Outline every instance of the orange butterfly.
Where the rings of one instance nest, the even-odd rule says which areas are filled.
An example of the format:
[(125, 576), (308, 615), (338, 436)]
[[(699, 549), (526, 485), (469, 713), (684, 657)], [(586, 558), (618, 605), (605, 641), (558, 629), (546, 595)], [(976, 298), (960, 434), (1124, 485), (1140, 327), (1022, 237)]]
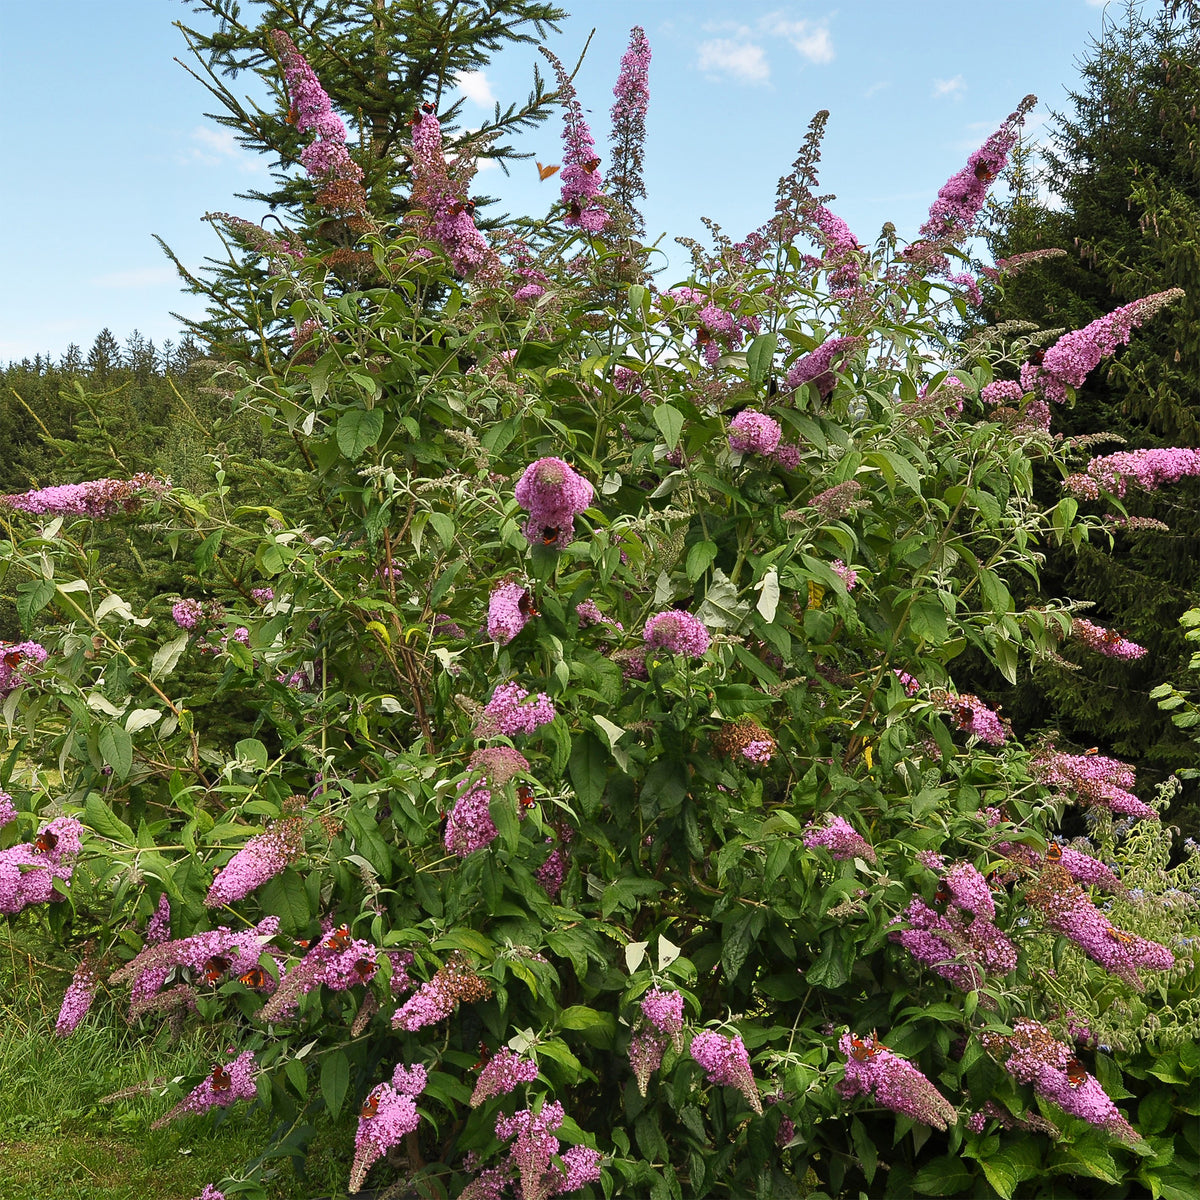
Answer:
[(532, 788), (526, 784), (519, 784), (517, 790), (517, 794), (520, 804), (523, 809), (529, 809), (536, 806), (537, 803), (533, 796)]
[(1047, 849), (1045, 857), (1047, 862), (1054, 863), (1061, 861), (1062, 857), (1062, 849), (1057, 842), (1051, 842)]
[(599, 157), (594, 157), (582, 164), (583, 170), (589, 174), (594, 173), (599, 166), (601, 161)]
[(230, 1090), (232, 1082), (232, 1076), (219, 1064), (213, 1068), (211, 1075), (211, 1084), (213, 1092), (218, 1093), (223, 1093)]
[(539, 616), (540, 612), (535, 606), (534, 598), (530, 590), (526, 589), (522, 593), (518, 600), (518, 609), (521, 614), (527, 618)]
[(943, 906), (949, 901), (951, 894), (948, 884), (945, 880), (941, 880), (935, 893), (934, 900), (935, 905)]
[(360, 1117), (364, 1119), (369, 1119), (375, 1117), (378, 1113), (380, 1099), (378, 1093), (372, 1092), (363, 1103), (360, 1110)]
[(349, 927), (343, 924), (324, 942), (324, 946), (329, 949), (340, 952), (346, 949), (349, 944), (351, 939)]
[(1073, 1058), (1066, 1064), (1066, 1069), (1069, 1085), (1074, 1089), (1079, 1087), (1085, 1082), (1088, 1077), (1088, 1073), (1084, 1065), (1077, 1058)]
[(20, 651), (14, 650), (4, 654), (3, 659), (4, 665), (10, 669), (18, 666), (22, 659), (22, 655)]
[(214, 985), (225, 973), (231, 964), (231, 959), (220, 955), (214, 955), (206, 961), (203, 968), (206, 982)]
[(545, 166), (540, 162), (536, 163), (539, 174), (540, 181), (544, 181), (552, 176), (561, 169), (560, 165), (553, 165)]
[(34, 847), (34, 852), (41, 854), (48, 853), (54, 850), (58, 843), (58, 838), (56, 834), (47, 829), (40, 832), (35, 840)]
[(353, 965), (353, 972), (364, 982), (368, 982), (377, 969), (376, 963), (366, 958), (359, 958)]
[(882, 1048), (873, 1033), (864, 1041), (853, 1035), (851, 1055), (855, 1061), (863, 1062), (877, 1055)]
[(560, 531), (558, 527), (545, 526), (542, 532), (542, 539), (543, 545), (549, 546), (554, 544), (557, 541)]
[(261, 966), (255, 966), (237, 978), (239, 982), (252, 989), (260, 989), (265, 985), (266, 979), (266, 975)]
[(1110, 926), (1106, 930), (1107, 935), (1119, 943), (1125, 945), (1130, 945), (1135, 941), (1134, 936), (1126, 932)]

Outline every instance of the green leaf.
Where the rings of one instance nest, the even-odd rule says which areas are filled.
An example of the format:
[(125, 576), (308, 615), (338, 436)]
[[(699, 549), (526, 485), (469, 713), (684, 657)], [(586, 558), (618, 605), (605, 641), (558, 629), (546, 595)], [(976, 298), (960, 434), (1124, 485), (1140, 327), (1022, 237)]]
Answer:
[(293, 868), (289, 868), (257, 889), (256, 895), (262, 906), (262, 911), (280, 916), (282, 930), (294, 936), (302, 934), (310, 922), (310, 909), (302, 877)]
[(382, 409), (359, 409), (355, 408), (342, 413), (337, 420), (336, 431), (337, 445), (343, 456), (353, 461), (357, 459), (371, 446), (377, 442), (383, 431), (384, 418)]
[(914, 632), (931, 645), (940, 645), (945, 642), (948, 636), (947, 614), (940, 603), (932, 599), (922, 599), (914, 602), (910, 611), (910, 624)]
[(594, 813), (600, 804), (606, 788), (609, 757), (596, 735), (587, 730), (574, 737), (568, 766), (568, 770), (573, 788), (585, 813)]
[(663, 434), (668, 450), (674, 450), (677, 445), (684, 422), (684, 417), (679, 411), (670, 405), (663, 403), (653, 409), (653, 418), (656, 424)]
[(114, 724), (107, 724), (100, 729), (98, 737), (98, 748), (105, 763), (112, 767), (115, 777), (122, 782), (128, 777), (132, 764), (132, 740), (128, 732), (121, 726)]
[(447, 514), (435, 511), (430, 514), (429, 523), (436, 533), (444, 548), (448, 551), (453, 547), (455, 534), (455, 524), (452, 518)]
[(321, 1067), (320, 1078), (321, 1093), (331, 1117), (336, 1119), (340, 1113), (349, 1083), (350, 1070), (347, 1056), (343, 1050), (337, 1049), (326, 1055)]
[(685, 564), (685, 569), (688, 580), (693, 583), (705, 572), (718, 554), (718, 547), (711, 542), (705, 541), (694, 544), (689, 548)]
[(872, 1182), (878, 1166), (878, 1157), (877, 1150), (859, 1118), (853, 1117), (851, 1124), (851, 1135), (856, 1154), (861, 1164), (868, 1183)]
[(126, 846), (133, 846), (135, 841), (133, 830), (126, 824), (114, 815), (98, 794), (92, 792), (86, 799), (83, 817), (84, 823), (102, 836)]
[(31, 628), (33, 619), (49, 602), (57, 590), (53, 581), (44, 579), (18, 584), (16, 604), (22, 627), (27, 630)]
[(269, 758), (266, 746), (259, 739), (247, 738), (238, 741), (235, 746), (235, 757), (240, 760), (249, 760), (260, 770), (266, 770)]
[(940, 1158), (924, 1165), (913, 1180), (913, 1189), (921, 1195), (958, 1197), (970, 1195), (972, 1190), (973, 1177), (959, 1158)]
[(760, 383), (766, 376), (772, 363), (776, 348), (777, 336), (776, 332), (766, 332), (755, 337), (748, 348), (746, 354), (750, 383), (755, 384)]
[(575, 1005), (565, 1009), (559, 1014), (558, 1023), (561, 1028), (569, 1030), (584, 1030), (595, 1026), (608, 1024), (612, 1019), (611, 1015), (601, 1013), (587, 1006)]
[(186, 632), (171, 641), (163, 644), (155, 652), (152, 658), (150, 674), (152, 679), (158, 679), (170, 674), (174, 669), (187, 646), (189, 641), (189, 636)]

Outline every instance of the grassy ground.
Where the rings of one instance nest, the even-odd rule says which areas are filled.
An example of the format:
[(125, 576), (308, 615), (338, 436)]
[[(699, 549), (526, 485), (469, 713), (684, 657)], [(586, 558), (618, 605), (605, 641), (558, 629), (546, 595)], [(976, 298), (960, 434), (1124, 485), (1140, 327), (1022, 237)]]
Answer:
[[(101, 1002), (70, 1038), (56, 1038), (53, 1029), (61, 996), (70, 978), (70, 965), (50, 951), (36, 929), (23, 920), (7, 930), (0, 917), (0, 1200), (192, 1200), (207, 1183), (218, 1183), (264, 1150), (271, 1125), (269, 1115), (238, 1104), (226, 1114), (187, 1119), (153, 1132), (149, 1124), (173, 1103), (155, 1091), (105, 1103), (103, 1098), (151, 1079), (203, 1072), (219, 1055), (223, 1044), (210, 1031), (193, 1031), (172, 1042), (167, 1029), (137, 1033), (126, 1025), (116, 999)], [(265, 1183), (272, 1200), (331, 1194), (320, 1170), (302, 1186), (285, 1160)], [(322, 1157), (316, 1149), (309, 1159), (318, 1167)]]

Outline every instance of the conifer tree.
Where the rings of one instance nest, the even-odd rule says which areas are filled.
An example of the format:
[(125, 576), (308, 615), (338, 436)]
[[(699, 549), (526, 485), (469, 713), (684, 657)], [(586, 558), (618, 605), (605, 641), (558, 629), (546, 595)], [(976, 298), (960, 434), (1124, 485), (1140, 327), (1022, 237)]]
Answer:
[[(506, 138), (544, 119), (554, 100), (535, 69), (532, 91), (523, 104), (497, 105), (492, 116), (470, 130), (459, 123), (463, 99), (451, 100), (458, 77), (482, 69), (503, 46), (540, 41), (566, 13), (543, 0), (255, 0), (191, 0), (192, 10), (208, 21), (180, 25), (194, 61), (184, 64), (218, 102), (219, 110), (206, 115), (231, 131), (242, 146), (273, 158), (273, 187), (241, 195), (272, 218), (271, 233), (286, 229), (289, 245), (324, 254), (332, 272), (350, 286), (361, 286), (372, 265), (357, 240), (370, 223), (385, 225), (398, 219), (407, 207), (410, 173), (407, 148), (414, 113), (424, 105), (434, 105), (445, 134), (447, 155), (496, 160), (503, 168), (517, 153)], [(209, 297), (207, 320), (179, 319), (220, 357), (267, 359), (284, 326), (260, 295), (271, 292), (260, 239), (246, 222), (227, 222), (212, 214), (229, 252), (228, 261), (212, 260), (202, 272), (191, 271), (163, 244), (193, 293)], [(352, 202), (332, 203), (297, 169), (313, 135), (297, 129), (296, 99), (281, 82), (281, 51), (271, 31), (283, 30), (311, 65), (347, 127), (350, 157), (363, 176)], [(271, 96), (264, 104), (239, 96), (239, 77), (248, 72)]]
[[(1056, 426), (1072, 437), (1115, 434), (1132, 448), (1195, 444), (1200, 435), (1200, 84), (1200, 15), (1177, 4), (1147, 17), (1132, 2), (1092, 45), (1067, 111), (1056, 115), (1042, 173), (1053, 203), (1039, 204), (1027, 179), (1017, 178), (1011, 203), (1000, 212), (988, 246), (996, 259), (1058, 245), (1067, 256), (1037, 264), (990, 297), (988, 319), (1033, 321), (1044, 330), (1076, 327), (1139, 296), (1179, 286), (1187, 295), (1103, 370), (1093, 372), (1072, 405), (1056, 415)], [(1187, 745), (1147, 694), (1155, 679), (1181, 675), (1188, 657), (1177, 619), (1200, 598), (1200, 485), (1191, 480), (1156, 498), (1153, 515), (1167, 521), (1169, 530), (1116, 530), (1112, 545), (1091, 543), (1079, 554), (1051, 555), (1043, 586), (1095, 603), (1086, 616), (1123, 631), (1150, 651), (1140, 665), (1115, 665), (1067, 642), (1062, 653), (1078, 670), (1047, 668), (1018, 688), (1010, 703), (1026, 724), (1036, 719), (1070, 739), (1095, 741), (1164, 774), (1179, 765)], [(1150, 499), (1131, 492), (1125, 503), (1132, 517), (1152, 517)]]

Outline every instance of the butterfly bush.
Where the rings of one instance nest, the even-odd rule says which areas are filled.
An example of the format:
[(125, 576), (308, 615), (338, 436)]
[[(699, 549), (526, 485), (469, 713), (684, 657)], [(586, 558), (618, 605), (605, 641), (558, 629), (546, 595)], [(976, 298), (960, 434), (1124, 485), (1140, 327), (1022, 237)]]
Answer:
[(226, 1064), (218, 1065), (211, 1074), (168, 1112), (154, 1121), (151, 1127), (157, 1129), (184, 1116), (197, 1115), (218, 1107), (226, 1108), (237, 1101), (253, 1099), (257, 1096), (258, 1070), (253, 1052), (244, 1051)]
[(1133, 330), (1184, 295), (1183, 289), (1173, 288), (1138, 299), (1107, 314), (1081, 329), (1064, 334), (1045, 352), (1040, 363), (1028, 362), (1021, 369), (1021, 386), (1026, 391), (1039, 390), (1046, 399), (1060, 403), (1067, 398), (1068, 388), (1079, 388), (1091, 372), (1106, 357), (1129, 340)]
[(849, 1031), (839, 1038), (838, 1048), (846, 1058), (844, 1079), (838, 1084), (838, 1091), (847, 1100), (861, 1094), (869, 1095), (883, 1106), (936, 1129), (944, 1130), (957, 1121), (957, 1111), (925, 1076), (907, 1060), (872, 1041), (873, 1054), (860, 1061), (854, 1055), (856, 1038)]
[(604, 207), (595, 200), (601, 194), (602, 177), (591, 131), (571, 79), (560, 60), (543, 45), (540, 50), (550, 62), (555, 74), (564, 117), (563, 140), (563, 162), (559, 176), (561, 187), (561, 200), (566, 209), (564, 224), (595, 234), (604, 230), (609, 219)]
[(704, 1030), (695, 1034), (689, 1047), (689, 1054), (703, 1069), (709, 1082), (730, 1087), (740, 1091), (754, 1112), (761, 1115), (762, 1111), (761, 1100), (751, 1067), (747, 1051), (740, 1036), (726, 1037), (714, 1031)]
[(350, 1169), (349, 1190), (353, 1195), (360, 1191), (370, 1167), (391, 1148), (398, 1145), (418, 1127), (420, 1119), (414, 1099), (423, 1092), (426, 1084), (426, 1071), (419, 1064), (410, 1070), (399, 1064), (394, 1071), (392, 1082), (379, 1085), (369, 1094), (374, 1111), (368, 1114), (366, 1104), (358, 1122), (355, 1143), (355, 1155)]
[(561, 458), (549, 457), (537, 460), (526, 468), (516, 486), (515, 493), (517, 502), (530, 513), (525, 529), (525, 535), (530, 544), (543, 543), (561, 548), (569, 544), (574, 537), (574, 518), (585, 511), (592, 503), (594, 490), (591, 484)]
[(486, 1063), (481, 1071), (469, 1103), (474, 1108), (494, 1097), (511, 1093), (521, 1084), (534, 1082), (538, 1076), (537, 1062), (514, 1053), (506, 1047), (501, 1047)]
[(1090, 649), (1109, 657), (1130, 661), (1142, 658), (1147, 653), (1146, 648), (1139, 645), (1122, 636), (1084, 619), (1076, 617), (1072, 619), (1071, 635)]
[(147, 473), (139, 473), (128, 480), (100, 479), (78, 484), (64, 484), (0, 497), (0, 508), (40, 515), (104, 518), (120, 512), (135, 513), (144, 501), (160, 499), (169, 491), (169, 484)]
[(59, 1036), (66, 1036), (73, 1033), (90, 1009), (100, 982), (100, 975), (95, 964), (86, 958), (76, 970), (62, 1002), (55, 1026), (55, 1033)]
[(271, 826), (266, 833), (252, 838), (229, 861), (214, 879), (205, 899), (205, 904), (210, 907), (227, 905), (242, 899), (261, 885), (279, 874), (300, 856), (303, 840), (302, 822), (297, 818), (287, 818)]
[(711, 635), (703, 623), (694, 615), (678, 610), (670, 610), (653, 615), (647, 622), (643, 636), (647, 646), (687, 657), (699, 658), (705, 654), (711, 643)]
[(870, 862), (876, 861), (876, 853), (869, 843), (841, 816), (831, 813), (824, 826), (818, 827), (810, 825), (803, 834), (803, 843), (810, 848), (825, 848), (836, 861), (860, 856)]
[[(1060, 505), (1053, 524), (1031, 482), (1035, 462), (1066, 470), (1055, 402), (1153, 312), (1148, 301), (1057, 344), (1010, 381), (1016, 349), (947, 333), (978, 279), (950, 268), (1010, 151), (1024, 105), (940, 191), (918, 243), (859, 242), (818, 188), (822, 113), (815, 117), (764, 223), (737, 241), (710, 225), (710, 245), (685, 239), (692, 270), (657, 290), (652, 252), (636, 238), (650, 47), (635, 28), (618, 80), (613, 165), (603, 180), (579, 96), (562, 86), (568, 143), (550, 219), (478, 229), (468, 188), (485, 145), (468, 137), (455, 158), (433, 102), (421, 103), (377, 182), (395, 228), (354, 208), (361, 184), (334, 103), (292, 42), (276, 39), (298, 144), (327, 253), (227, 222), (237, 243), (263, 258), (279, 311), (260, 332), (285, 354), (270, 373), (238, 365), (233, 403), (259, 419), (264, 454), (249, 471), (235, 455), (218, 490), (170, 496), (150, 477), (34, 491), (4, 502), (6, 578), (26, 639), (0, 648), (0, 693), (22, 755), (0, 804), (0, 912), (47, 904), (30, 927), (97, 938), (59, 1013), (73, 1024), (96, 986), (127, 986), (140, 1033), (206, 1031), (231, 1049), (163, 1120), (262, 1096), (290, 1153), (351, 1099), (359, 1114), (342, 1181), (477, 1200), (540, 1199), (590, 1187), (614, 1196), (754, 1194), (769, 1174), (830, 1194), (879, 1191), (863, 1127), (893, 1185), (984, 1187), (991, 1162), (1024, 1161), (1022, 1139), (1050, 1133), (1073, 1163), (1078, 1134), (1024, 1113), (1033, 1097), (1091, 1121), (1090, 1138), (1128, 1136), (1126, 1121), (1060, 1038), (1110, 1046), (1101, 1078), (1142, 1070), (1134, 1055), (1195, 1041), (1186, 980), (1195, 963), (1195, 855), (1173, 852), (1165, 798), (1141, 799), (1132, 765), (1056, 750), (961, 686), (967, 645), (977, 672), (1054, 654), (1069, 599), (1025, 611), (994, 580), (1036, 572), (1049, 530), (1069, 544), (1104, 522)], [(169, 583), (111, 604), (107, 540), (86, 524), (44, 519), (124, 512), (121, 538), (175, 555)], [(1098, 497), (1200, 474), (1195, 451), (1176, 447), (1095, 458), (1069, 486)], [(1075, 638), (1128, 661), (1140, 646), (1083, 621)], [(931, 1127), (916, 1141), (886, 1137), (891, 1111)], [(1091, 838), (1067, 840), (1060, 813), (1081, 806)], [(959, 1146), (958, 1111), (990, 1135)], [(358, 291), (345, 255), (370, 258)], [(686, 1013), (730, 1022), (696, 1031)]]

